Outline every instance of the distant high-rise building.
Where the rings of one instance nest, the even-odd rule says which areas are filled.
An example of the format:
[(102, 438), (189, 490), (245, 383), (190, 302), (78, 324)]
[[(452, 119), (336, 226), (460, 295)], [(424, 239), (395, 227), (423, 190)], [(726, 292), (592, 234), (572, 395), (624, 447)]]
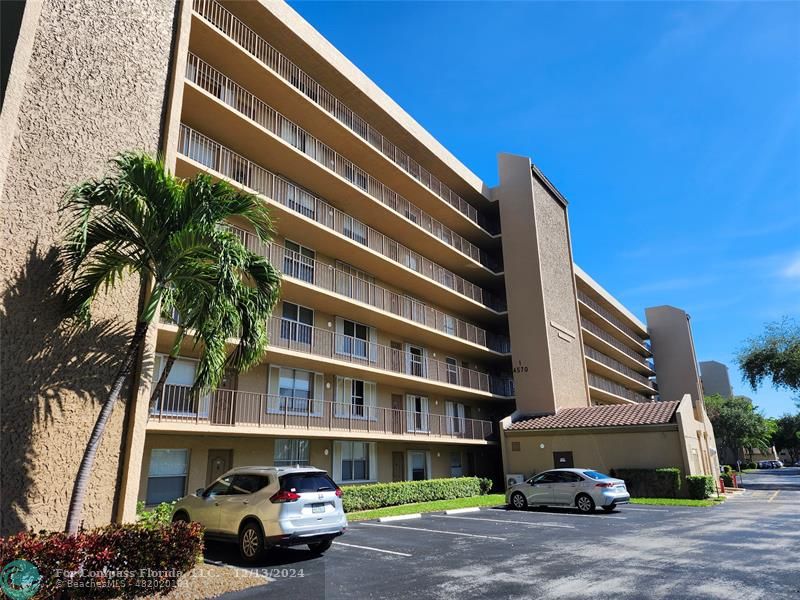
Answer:
[(709, 396), (718, 394), (724, 397), (733, 397), (733, 389), (730, 382), (728, 367), (724, 364), (717, 361), (703, 361), (698, 364), (700, 364), (702, 388), (705, 396)]

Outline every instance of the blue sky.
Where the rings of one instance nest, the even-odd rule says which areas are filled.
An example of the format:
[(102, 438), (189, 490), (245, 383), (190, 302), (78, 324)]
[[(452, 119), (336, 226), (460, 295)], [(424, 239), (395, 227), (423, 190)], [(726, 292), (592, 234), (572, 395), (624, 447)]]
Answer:
[(501, 151), (529, 155), (569, 200), (575, 261), (643, 319), (645, 306), (670, 303), (691, 313), (699, 361), (713, 359), (730, 364), (735, 391), (751, 396), (767, 415), (777, 416), (794, 408), (790, 393), (771, 389), (749, 390), (733, 366), (733, 356), (745, 339), (759, 333), (764, 322), (800, 312), (800, 3), (722, 3), (331, 2), (292, 2), (292, 6), (462, 161), (492, 186), (497, 182), (496, 155)]

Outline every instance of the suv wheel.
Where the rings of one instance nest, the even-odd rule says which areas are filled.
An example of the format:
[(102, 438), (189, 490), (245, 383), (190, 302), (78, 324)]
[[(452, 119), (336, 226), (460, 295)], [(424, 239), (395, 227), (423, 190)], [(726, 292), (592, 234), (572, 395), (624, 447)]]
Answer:
[(522, 510), (526, 509), (528, 505), (527, 500), (524, 495), (520, 492), (514, 492), (510, 499), (510, 503), (513, 508), (518, 510)]
[(576, 499), (575, 503), (578, 509), (583, 513), (590, 513), (594, 512), (595, 508), (595, 504), (592, 498), (585, 494), (580, 494)]
[(321, 542), (313, 543), (308, 545), (310, 551), (315, 554), (322, 554), (330, 548), (332, 544), (332, 540), (329, 539)]
[(180, 511), (173, 515), (172, 520), (173, 523), (179, 522), (183, 522), (188, 523), (190, 520), (187, 513), (184, 511)]
[(239, 546), (241, 557), (248, 562), (253, 562), (258, 559), (263, 547), (263, 536), (260, 528), (255, 522), (248, 522), (242, 529), (239, 535)]

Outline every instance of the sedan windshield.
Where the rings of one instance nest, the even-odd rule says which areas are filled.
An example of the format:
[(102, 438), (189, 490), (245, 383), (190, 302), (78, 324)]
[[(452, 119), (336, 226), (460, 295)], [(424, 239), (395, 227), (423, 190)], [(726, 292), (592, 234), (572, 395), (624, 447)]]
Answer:
[(611, 479), (611, 477), (605, 474), (595, 471), (584, 471), (583, 473), (584, 475), (593, 479), (599, 480), (604, 479)]

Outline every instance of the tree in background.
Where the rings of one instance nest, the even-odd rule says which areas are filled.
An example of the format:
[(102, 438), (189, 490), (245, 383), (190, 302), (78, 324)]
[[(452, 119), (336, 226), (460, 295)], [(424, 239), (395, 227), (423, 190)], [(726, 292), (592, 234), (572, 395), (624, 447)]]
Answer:
[(765, 380), (769, 380), (775, 388), (784, 388), (796, 392), (800, 391), (800, 325), (793, 319), (786, 317), (780, 321), (768, 323), (762, 335), (748, 340), (737, 356), (738, 363), (745, 379), (755, 391)]
[(800, 413), (792, 415), (786, 414), (776, 420), (777, 429), (773, 437), (773, 441), (778, 451), (786, 450), (790, 456), (791, 464), (795, 464), (800, 458)]
[(765, 450), (772, 445), (772, 439), (777, 427), (773, 420), (765, 418), (757, 409), (748, 398), (737, 396), (729, 398), (717, 394), (705, 397), (705, 403), (708, 416), (713, 426), (718, 447), (730, 450), (738, 459), (744, 449), (752, 460), (752, 450), (756, 448)]

